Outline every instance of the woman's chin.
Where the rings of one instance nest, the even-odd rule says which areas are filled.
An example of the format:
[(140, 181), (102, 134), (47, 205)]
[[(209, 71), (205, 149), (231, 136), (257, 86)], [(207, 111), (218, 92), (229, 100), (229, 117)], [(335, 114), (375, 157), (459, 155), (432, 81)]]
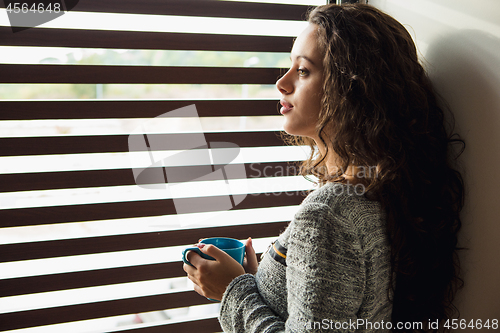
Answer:
[(285, 123), (283, 126), (283, 130), (288, 134), (294, 136), (311, 137), (311, 135), (309, 135), (307, 131), (304, 131), (304, 129), (296, 126), (292, 126), (291, 124), (287, 124), (285, 121)]
[(283, 127), (283, 129), (287, 134), (292, 135), (298, 135), (293, 129), (293, 127), (289, 126), (288, 127), (286, 123), (285, 123)]

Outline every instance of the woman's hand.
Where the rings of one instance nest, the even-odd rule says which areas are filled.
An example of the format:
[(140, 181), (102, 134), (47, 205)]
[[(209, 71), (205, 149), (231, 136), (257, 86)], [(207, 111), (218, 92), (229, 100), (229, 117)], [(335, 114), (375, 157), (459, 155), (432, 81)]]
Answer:
[(245, 270), (239, 263), (226, 253), (211, 244), (206, 245), (202, 243), (198, 245), (202, 252), (214, 258), (216, 260), (206, 260), (193, 251), (187, 252), (187, 259), (193, 266), (185, 264), (183, 266), (184, 271), (188, 274), (188, 278), (194, 283), (194, 290), (199, 294), (208, 298), (217, 300), (221, 300), (222, 296), (230, 282), (235, 278), (245, 273)]
[(245, 256), (243, 264), (243, 266), (246, 272), (254, 275), (257, 271), (258, 267), (258, 263), (257, 256), (254, 249), (253, 248), (252, 243), (252, 239), (248, 238), (246, 242)]

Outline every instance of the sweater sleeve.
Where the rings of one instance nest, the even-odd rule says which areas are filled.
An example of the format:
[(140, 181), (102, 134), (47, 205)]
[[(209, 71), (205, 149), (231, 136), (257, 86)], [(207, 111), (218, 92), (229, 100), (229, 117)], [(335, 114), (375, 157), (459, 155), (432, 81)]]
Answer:
[(254, 275), (249, 274), (245, 274), (236, 278), (231, 282), (223, 296), (221, 307), (219, 320), (222, 328), (226, 333), (242, 333), (247, 332), (258, 333), (263, 332), (270, 333), (285, 332), (285, 322), (269, 308), (259, 293)]
[(231, 282), (223, 297), (220, 318), (221, 325), (225, 332), (346, 332), (354, 330), (347, 323), (356, 321), (356, 314), (362, 302), (365, 280), (364, 264), (359, 239), (354, 228), (347, 219), (335, 213), (328, 205), (312, 201), (303, 205), (290, 225), (288, 244), (284, 245), (288, 249), (286, 261), (287, 299), (288, 319), (284, 320), (278, 316), (267, 306), (265, 301), (259, 293), (254, 276), (247, 274), (240, 276)]

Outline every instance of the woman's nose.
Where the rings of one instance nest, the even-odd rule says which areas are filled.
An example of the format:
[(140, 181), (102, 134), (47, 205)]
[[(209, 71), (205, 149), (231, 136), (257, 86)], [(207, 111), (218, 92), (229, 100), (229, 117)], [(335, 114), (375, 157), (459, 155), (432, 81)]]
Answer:
[(276, 84), (277, 89), (279, 90), (281, 94), (290, 94), (293, 90), (293, 85), (289, 77), (290, 71), (289, 71), (277, 81)]

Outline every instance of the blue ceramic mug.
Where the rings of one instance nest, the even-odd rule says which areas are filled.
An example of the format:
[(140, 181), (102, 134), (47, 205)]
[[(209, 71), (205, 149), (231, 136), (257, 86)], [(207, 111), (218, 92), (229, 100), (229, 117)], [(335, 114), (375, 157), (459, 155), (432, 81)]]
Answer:
[[(243, 266), (243, 261), (245, 253), (245, 244), (238, 240), (230, 238), (218, 237), (209, 238), (204, 239), (199, 243), (208, 244), (212, 244), (218, 248), (222, 250), (228, 254), (239, 263)], [(215, 260), (214, 258), (203, 253), (201, 251), (198, 247), (190, 247), (183, 250), (182, 255), (183, 262), (187, 264), (192, 266), (192, 264), (188, 261), (187, 256), (187, 251), (195, 251), (202, 257), (209, 260)]]
[[(212, 244), (214, 245), (228, 254), (239, 263), (243, 266), (243, 261), (245, 253), (245, 244), (238, 240), (230, 238), (216, 237), (208, 238), (204, 239), (199, 243), (208, 244)], [(183, 250), (182, 255), (183, 262), (189, 265), (194, 266), (187, 260), (187, 255), (188, 251), (195, 251), (202, 257), (209, 260), (215, 260), (214, 258), (203, 253), (201, 251), (198, 247), (190, 247)], [(218, 300), (208, 298), (209, 300), (218, 302)]]

